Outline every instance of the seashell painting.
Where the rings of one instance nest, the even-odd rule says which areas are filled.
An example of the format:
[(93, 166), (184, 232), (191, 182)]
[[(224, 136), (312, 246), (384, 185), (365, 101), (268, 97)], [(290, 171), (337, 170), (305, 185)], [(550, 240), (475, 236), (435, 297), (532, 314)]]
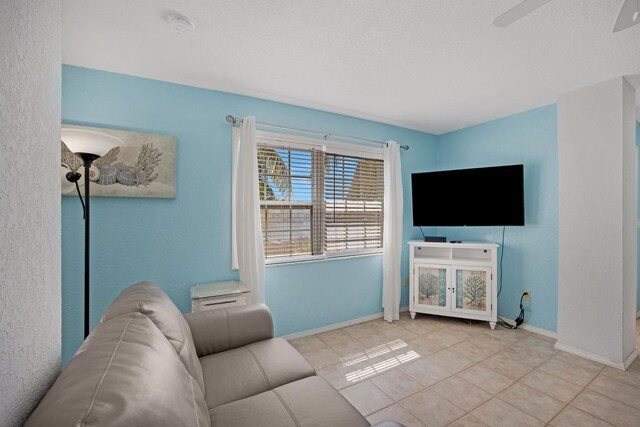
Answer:
[(101, 185), (111, 185), (117, 182), (116, 178), (118, 173), (118, 169), (114, 166), (106, 165), (99, 168), (100, 174), (99, 178), (97, 183)]
[[(62, 124), (63, 128), (83, 129), (115, 136), (123, 142), (120, 146), (114, 148), (103, 156), (95, 160), (90, 168), (91, 196), (132, 197), (167, 198), (176, 198), (176, 138), (172, 136), (135, 132), (112, 129), (88, 127)], [(76, 170), (83, 175), (82, 161), (62, 143), (62, 162), (64, 171)], [(75, 186), (62, 185), (62, 195), (76, 195)], [(78, 184), (84, 186), (84, 179), (79, 179)], [(66, 174), (62, 173), (63, 181)]]
[[(90, 180), (91, 182), (95, 182), (99, 181), (100, 176), (100, 172), (99, 168), (95, 165), (92, 164), (90, 168)], [(81, 173), (84, 171), (77, 171)]]
[(118, 171), (117, 178), (117, 182), (123, 185), (128, 186), (138, 186), (140, 183), (140, 179), (134, 170), (127, 169), (123, 169)]

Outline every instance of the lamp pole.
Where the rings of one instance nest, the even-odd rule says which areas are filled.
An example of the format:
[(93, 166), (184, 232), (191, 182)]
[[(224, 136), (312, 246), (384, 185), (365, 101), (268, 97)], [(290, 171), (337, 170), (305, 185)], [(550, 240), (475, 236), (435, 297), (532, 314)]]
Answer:
[(90, 171), (91, 161), (84, 160), (85, 190), (85, 247), (84, 270), (84, 303), (85, 307), (84, 320), (84, 339), (88, 336), (90, 328), (89, 318), (90, 292)]
[[(88, 337), (90, 330), (90, 181), (90, 169), (93, 162), (121, 144), (122, 140), (114, 136), (90, 130), (64, 127), (61, 130), (61, 137), (63, 145), (82, 160), (84, 177), (84, 200), (83, 202), (78, 183), (82, 174), (78, 172), (79, 166), (75, 161), (71, 161), (67, 164), (62, 165), (71, 170), (66, 175), (66, 179), (70, 182), (75, 183), (76, 188), (84, 209), (85, 235), (84, 274), (84, 338)], [(63, 146), (63, 159), (65, 152)]]
[(101, 156), (89, 153), (75, 153), (84, 161), (84, 186), (85, 216), (84, 220), (85, 224), (85, 240), (84, 269), (84, 338), (88, 337), (90, 330), (90, 250), (90, 168), (93, 161)]

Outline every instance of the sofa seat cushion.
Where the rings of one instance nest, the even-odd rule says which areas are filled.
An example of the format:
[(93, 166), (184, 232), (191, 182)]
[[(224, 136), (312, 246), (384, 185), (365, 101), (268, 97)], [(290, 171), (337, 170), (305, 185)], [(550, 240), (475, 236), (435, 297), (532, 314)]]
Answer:
[(282, 427), (357, 427), (370, 425), (364, 417), (339, 393), (321, 377), (313, 376), (290, 383), (248, 398), (233, 402), (214, 408), (209, 411), (212, 427), (222, 427), (226, 426), (243, 427), (267, 426)]
[(254, 343), (238, 348), (200, 358), (205, 386), (205, 398), (209, 409), (237, 400), (252, 396), (274, 388), (315, 374), (314, 370), (299, 352), (295, 350), (287, 341), (281, 338), (274, 338)]
[(103, 315), (102, 322), (129, 313), (138, 312), (147, 316), (165, 336), (174, 348), (183, 363), (189, 372), (196, 380), (203, 391), (204, 387), (201, 368), (189, 326), (182, 314), (163, 290), (150, 282), (143, 281), (125, 288), (111, 304)]
[(100, 426), (164, 426), (171, 427), (180, 426), (203, 427), (210, 425), (208, 410), (200, 388), (177, 356), (172, 346), (149, 318), (139, 313), (131, 313), (102, 323), (92, 332), (47, 393), (26, 423), (27, 427)]

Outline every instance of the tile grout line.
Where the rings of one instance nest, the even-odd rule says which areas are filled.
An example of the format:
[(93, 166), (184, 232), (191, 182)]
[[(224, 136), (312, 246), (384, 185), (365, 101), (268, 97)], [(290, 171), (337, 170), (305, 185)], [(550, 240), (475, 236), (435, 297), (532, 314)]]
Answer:
[[(332, 346), (320, 337), (318, 337), (327, 347), (341, 359), (349, 356), (339, 356), (335, 351)], [(323, 369), (335, 366), (344, 362), (339, 361), (318, 369)], [(368, 347), (361, 342), (358, 338), (351, 336), (351, 339), (355, 340), (364, 347)], [(436, 332), (442, 329), (438, 329), (438, 330), (425, 333), (416, 337), (417, 338), (427, 335), (431, 333)], [(429, 356), (445, 349), (444, 348), (428, 355)], [(377, 373), (369, 378), (372, 378), (381, 374)], [(368, 357), (365, 350), (362, 354)], [(370, 350), (378, 346), (375, 346), (368, 349)], [(379, 345), (387, 345), (385, 342)], [(390, 349), (390, 353), (394, 350)], [(343, 329), (349, 328), (347, 326), (346, 328), (340, 328)], [(339, 328), (335, 331), (339, 331)], [(402, 325), (398, 325), (399, 327)], [(334, 331), (329, 331), (332, 332)], [(411, 338), (414, 339), (416, 338)]]
[(603, 365), (600, 370), (589, 383), (584, 386), (570, 401), (566, 403), (563, 407), (546, 425), (550, 425), (567, 407), (571, 407), (587, 414), (601, 421), (608, 423), (600, 418), (572, 406), (571, 405), (587, 388), (594, 381), (595, 381), (602, 372), (606, 366)]
[[(466, 368), (454, 373), (450, 371), (451, 375), (436, 382), (430, 385), (425, 388), (410, 395), (397, 402), (397, 404), (417, 394), (430, 389), (439, 384), (455, 376), (459, 375), (463, 372), (479, 365), (486, 360), (503, 350), (501, 349), (495, 353), (474, 363)], [(472, 410), (468, 411), (452, 402), (434, 389), (433, 391), (442, 397), (453, 406), (464, 412), (462, 416), (453, 420), (449, 425), (454, 423), (468, 415), (470, 415), (472, 411), (480, 407), (493, 398), (497, 398), (497, 394), (495, 395), (483, 389), (472, 383), (469, 383), (492, 396), (488, 400), (473, 408)], [(452, 345), (429, 355), (427, 357), (448, 349), (454, 345), (459, 344), (457, 343)], [(405, 410), (413, 416), (419, 419), (418, 417), (409, 410), (405, 408), (401, 405), (404, 410)], [(408, 375), (420, 382), (418, 378), (403, 370)], [(519, 380), (512, 380), (514, 381), (509, 387), (517, 382)], [(492, 370), (496, 374), (501, 374)], [(474, 338), (472, 336), (467, 339)], [(402, 366), (398, 367), (402, 370)], [(445, 367), (444, 369), (448, 371)], [(467, 341), (465, 340), (460, 342)], [(511, 380), (511, 378), (507, 377)]]
[[(392, 403), (381, 408), (375, 411), (368, 415), (369, 416), (370, 416), (395, 404), (396, 403), (395, 399), (394, 399), (377, 386), (376, 384), (368, 380), (366, 381), (368, 381), (376, 388), (380, 391), (392, 401), (394, 403)], [(361, 415), (365, 416), (364, 414)]]
[[(451, 347), (467, 342), (482, 335), (499, 340), (503, 346), (491, 354), (476, 361), (470, 359), (473, 363), (467, 367), (454, 373), (450, 369), (442, 368), (449, 372), (449, 376), (426, 386), (420, 380), (403, 369), (406, 365), (400, 364), (391, 368), (379, 372), (374, 370), (374, 374), (353, 384), (349, 384), (337, 390), (342, 390), (360, 383), (369, 382), (391, 400), (391, 403), (380, 408), (368, 415), (369, 417), (392, 406), (397, 404), (400, 408), (419, 420), (421, 419), (405, 407), (400, 403), (424, 391), (431, 389), (437, 385), (474, 367), (481, 366), (497, 374), (504, 375), (488, 366), (482, 366), (483, 362), (505, 350), (516, 348), (538, 352), (536, 349), (530, 349), (525, 345), (519, 346), (526, 338), (522, 340), (505, 340), (498, 337), (494, 336), (489, 332), (482, 330), (461, 330), (457, 328), (453, 331), (463, 333), (467, 335), (463, 340), (459, 341), (413, 361), (411, 363), (436, 355), (446, 350), (450, 350), (463, 357), (467, 357)], [(392, 371), (399, 369), (425, 387), (415, 392), (408, 395), (397, 401), (377, 386), (372, 380), (375, 378)], [(524, 364), (522, 365), (530, 368), (528, 372), (517, 379), (506, 376), (509, 380), (513, 381), (510, 385), (494, 395), (490, 392), (491, 398), (468, 411), (460, 407), (435, 390), (432, 390), (452, 405), (464, 412), (464, 415), (451, 422), (454, 423), (463, 418), (487, 402), (495, 398), (520, 412), (521, 410), (499, 397), (500, 393), (516, 384), (525, 384), (520, 381), (532, 372), (539, 371), (548, 375), (554, 375), (541, 368), (547, 363), (558, 355), (560, 351), (554, 350), (542, 363), (534, 367)], [(571, 406), (574, 401), (602, 374), (611, 380), (621, 382), (614, 378), (607, 375), (604, 371), (606, 366), (599, 364), (600, 368), (596, 375), (584, 386), (565, 380), (568, 383), (580, 387), (580, 391), (556, 413), (554, 417), (544, 425), (550, 425), (564, 411), (569, 407), (592, 416), (596, 419), (607, 422), (598, 417)], [(442, 331), (447, 331), (447, 326), (438, 325), (438, 329), (432, 330), (422, 333), (418, 333), (403, 327), (403, 325), (397, 325), (394, 329), (401, 326), (403, 330), (417, 336), (409, 339), (402, 339), (406, 344), (409, 341), (417, 339)], [(362, 351), (362, 356), (370, 360), (369, 355), (365, 352), (369, 346), (364, 344), (359, 338), (352, 335), (345, 331), (342, 331), (350, 340), (354, 341), (366, 349)], [(316, 336), (328, 349), (341, 358), (354, 356), (340, 356), (329, 343), (316, 335)], [(528, 336), (543, 341), (553, 342), (553, 340), (544, 339), (537, 337), (535, 333), (529, 332)], [(318, 369), (324, 369), (343, 364), (342, 360)], [(555, 400), (560, 400), (545, 392), (534, 388), (534, 389), (542, 394)], [(638, 409), (616, 399), (612, 399), (614, 401), (632, 409), (638, 410)], [(526, 414), (543, 423), (546, 423), (535, 416), (523, 411)], [(381, 333), (383, 332), (373, 330), (371, 334)], [(396, 351), (387, 346), (391, 353)], [(596, 391), (590, 390), (595, 393), (604, 396)], [(379, 345), (382, 346), (386, 345), (386, 342)], [(544, 352), (539, 354), (544, 357)], [(378, 346), (374, 346), (369, 349), (370, 350)], [(340, 328), (347, 329), (350, 327)], [(411, 347), (409, 344), (408, 351)], [(393, 339), (390, 335), (389, 339)]]
[[(422, 392), (428, 390), (436, 385), (441, 383), (460, 373), (477, 365), (495, 354), (495, 353), (477, 362), (460, 371), (454, 373), (450, 371), (445, 368), (442, 368), (450, 373), (451, 375), (436, 382), (428, 386), (426, 386), (422, 389), (408, 395), (397, 401), (390, 396), (385, 393), (393, 402), (389, 405), (383, 407), (369, 415), (370, 416), (376, 413), (386, 409), (393, 405), (397, 404), (404, 410), (415, 418), (422, 422), (420, 418), (415, 414), (405, 407), (400, 403)], [(461, 418), (471, 413), (460, 407), (453, 402), (452, 402), (444, 396), (437, 392), (438, 391), (432, 390), (452, 405), (465, 413)], [(467, 339), (451, 345), (428, 355), (424, 358), (431, 356), (448, 349), (454, 345), (458, 344), (474, 337), (470, 335)], [(421, 382), (420, 379), (402, 369), (402, 365), (392, 368), (394, 369), (400, 369), (404, 373), (408, 375), (417, 381), (424, 386), (424, 383)], [(368, 381), (379, 389), (374, 383), (369, 380), (383, 374), (379, 373), (363, 381)], [(427, 335), (433, 332), (438, 332), (436, 331), (432, 331), (418, 336), (418, 337), (422, 336)], [(453, 421), (454, 422), (460, 418)], [(381, 391), (384, 393), (384, 391), (380, 390)]]
[[(456, 375), (460, 373), (473, 366), (477, 365), (508, 347), (510, 346), (512, 347), (518, 343), (501, 340), (496, 337), (492, 337), (490, 334), (483, 330), (477, 333), (479, 333), (501, 341), (505, 346), (491, 355), (483, 359), (478, 361), (464, 369), (455, 373), (452, 373), (452, 375)], [(478, 334), (467, 335), (467, 337), (461, 341), (457, 342), (425, 356), (425, 358), (433, 356), (454, 346), (461, 343), (479, 336)], [(434, 331), (427, 332), (422, 335), (418, 335), (417, 339), (422, 336), (430, 335), (430, 334), (444, 330), (446, 330), (446, 326), (443, 326), (438, 329)], [(382, 372), (377, 372), (370, 377), (362, 380), (367, 381), (378, 376), (382, 374)], [(329, 347), (329, 349), (333, 350), (330, 344), (325, 341), (320, 337), (317, 337), (324, 343)], [(327, 367), (335, 366), (343, 362), (337, 362)], [(441, 380), (427, 387), (428, 388), (440, 382), (445, 380)], [(501, 375), (502, 374), (493, 370), (491, 371)], [(357, 338), (353, 337), (351, 338), (355, 340), (359, 340)], [(412, 376), (416, 380), (420, 381), (419, 379)], [(350, 385), (343, 387), (344, 388), (350, 387)], [(455, 350), (450, 350), (458, 354)], [(402, 366), (398, 366), (398, 368), (402, 369)], [(515, 383), (520, 380), (514, 380)], [(409, 373), (403, 370), (406, 373), (410, 375)], [(361, 344), (363, 342), (357, 341)], [(401, 327), (403, 325), (397, 325)], [(446, 370), (446, 368), (442, 368)], [(506, 377), (510, 379), (512, 378)]]
[[(591, 389), (587, 391), (597, 394), (627, 407), (635, 410), (636, 411), (640, 411), (640, 408), (637, 408), (630, 405), (624, 402), (622, 402), (610, 396), (605, 395), (602, 393), (596, 390)], [(589, 385), (599, 377), (602, 373), (599, 373), (589, 384)], [(609, 377), (605, 374), (603, 374), (614, 381), (618, 382), (622, 383), (621, 382)], [(584, 391), (588, 388), (586, 387), (585, 387)]]
[[(583, 388), (576, 394), (577, 395), (573, 398), (566, 404), (563, 407), (556, 415), (552, 420), (552, 421), (563, 411), (581, 394), (588, 389), (589, 385), (590, 385), (601, 375), (603, 375), (614, 381), (626, 384), (608, 375), (604, 372), (607, 366), (597, 362), (593, 362), (601, 365), (600, 369), (596, 375), (584, 386), (579, 385), (567, 380), (560, 378), (568, 383)], [(620, 401), (610, 396), (605, 395), (595, 390), (589, 389), (588, 391), (592, 392), (618, 403), (635, 410), (640, 412), (640, 408), (637, 408)], [(585, 411), (578, 408), (572, 406), (572, 408), (578, 410), (596, 418), (609, 424), (607, 421)], [(533, 369), (530, 373), (534, 371), (539, 369), (544, 373), (548, 375), (554, 375), (542, 369), (543, 364)], [(556, 400), (560, 400), (541, 390), (534, 388), (537, 391), (543, 394)], [(631, 385), (631, 387), (638, 388)]]
[[(611, 376), (604, 372), (608, 366), (605, 366), (605, 369), (598, 375), (603, 375), (612, 380), (617, 381), (615, 382), (620, 382), (628, 386), (630, 386), (636, 389), (640, 389), (640, 381), (637, 385), (626, 383), (615, 378)], [(636, 371), (629, 370), (621, 372), (629, 372), (636, 373), (640, 374), (640, 372)], [(618, 368), (614, 368), (610, 367), (613, 369), (617, 369)], [(636, 408), (639, 409), (640, 411), (640, 408)]]
[[(477, 336), (478, 335), (472, 335), (467, 337), (467, 338), (463, 340), (442, 348), (442, 349), (436, 351), (425, 356), (423, 357), (429, 357), (446, 350), (456, 345), (464, 342)], [(504, 348), (502, 348), (497, 351), (491, 355), (488, 356), (469, 366), (468, 368), (480, 363), (493, 356), (504, 349)], [(320, 337), (318, 337), (328, 348), (340, 358), (344, 357), (348, 357), (346, 356), (342, 356), (342, 357), (338, 355), (330, 344), (325, 341)], [(416, 339), (433, 333), (436, 332), (446, 329), (446, 326), (435, 331), (432, 331), (428, 332), (411, 339)], [(342, 363), (342, 361), (340, 361), (317, 369), (323, 369), (335, 366)], [(507, 345), (509, 345), (513, 346), (515, 344), (507, 341), (503, 341), (498, 338), (494, 338), (501, 341), (505, 344), (505, 349)], [(365, 347), (367, 347), (355, 337), (350, 337), (353, 339), (357, 341), (362, 345)], [(368, 378), (373, 378), (381, 374), (382, 373), (377, 373)], [(488, 335), (483, 331), (479, 332), (484, 335)], [(454, 350), (450, 350), (456, 352), (457, 354), (461, 354)], [(367, 356), (365, 351), (364, 355)], [(460, 372), (462, 371), (458, 371), (456, 374)], [(379, 344), (382, 345), (386, 345), (384, 344)], [(497, 373), (499, 372), (493, 371)], [(397, 325), (400, 326), (402, 325)], [(334, 331), (329, 331), (332, 332)]]

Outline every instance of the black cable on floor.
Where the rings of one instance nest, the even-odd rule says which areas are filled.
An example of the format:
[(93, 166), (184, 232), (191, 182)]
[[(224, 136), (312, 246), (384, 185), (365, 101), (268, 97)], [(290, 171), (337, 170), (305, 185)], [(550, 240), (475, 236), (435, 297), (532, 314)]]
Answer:
[(496, 323), (501, 326), (508, 329), (517, 329), (520, 325), (524, 323), (525, 315), (525, 311), (523, 303), (524, 296), (528, 295), (528, 292), (523, 292), (520, 302), (520, 312), (519, 316), (515, 320), (515, 325), (512, 325), (503, 319), (499, 317), (498, 318)]

